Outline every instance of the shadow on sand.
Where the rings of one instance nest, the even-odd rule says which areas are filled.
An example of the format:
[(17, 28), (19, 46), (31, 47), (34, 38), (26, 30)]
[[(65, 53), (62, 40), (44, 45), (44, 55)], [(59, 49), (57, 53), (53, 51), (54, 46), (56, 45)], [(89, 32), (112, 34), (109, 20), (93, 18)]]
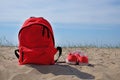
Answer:
[(84, 72), (82, 72), (79, 70), (68, 65), (58, 65), (60, 64), (52, 65), (34, 65), (30, 64), (32, 65), (27, 65), (35, 69), (41, 73), (46, 74), (51, 73), (57, 76), (58, 75), (74, 75), (79, 78), (82, 79), (84, 79), (91, 80), (89, 79), (93, 80), (96, 78), (92, 75)]

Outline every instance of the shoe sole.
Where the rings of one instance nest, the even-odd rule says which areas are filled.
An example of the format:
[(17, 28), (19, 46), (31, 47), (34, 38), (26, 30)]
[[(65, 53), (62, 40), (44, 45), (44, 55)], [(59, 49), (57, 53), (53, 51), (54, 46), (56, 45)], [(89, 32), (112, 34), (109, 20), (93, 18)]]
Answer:
[(66, 59), (66, 63), (75, 65), (77, 62), (68, 61), (68, 59)]

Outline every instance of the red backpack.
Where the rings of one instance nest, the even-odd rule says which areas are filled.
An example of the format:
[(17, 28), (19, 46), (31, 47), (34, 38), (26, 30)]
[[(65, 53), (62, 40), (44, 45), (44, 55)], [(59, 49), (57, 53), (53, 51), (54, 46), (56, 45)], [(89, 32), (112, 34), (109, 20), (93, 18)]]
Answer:
[[(40, 64), (44, 65), (55, 64), (55, 62), (57, 62), (57, 61), (60, 56), (62, 52), (62, 48), (60, 47), (55, 48), (55, 44), (53, 32), (52, 28), (48, 21), (41, 17), (32, 17), (28, 19), (27, 19), (20, 30), (18, 36), (19, 42), (19, 46), (18, 48), (20, 49), (15, 50), (15, 54), (18, 59), (19, 59), (19, 63), (22, 64)], [(57, 59), (57, 60), (54, 60), (54, 56), (57, 52), (58, 51), (59, 51), (59, 55)]]

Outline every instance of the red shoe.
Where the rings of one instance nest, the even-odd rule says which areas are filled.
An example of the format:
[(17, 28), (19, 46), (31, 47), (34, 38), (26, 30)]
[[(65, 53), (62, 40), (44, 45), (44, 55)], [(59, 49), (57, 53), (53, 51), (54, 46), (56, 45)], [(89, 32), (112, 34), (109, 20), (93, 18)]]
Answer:
[(77, 58), (75, 54), (69, 53), (66, 59), (66, 63), (71, 64), (77, 64)]
[(88, 64), (88, 57), (84, 55), (76, 54), (75, 54), (77, 58), (78, 64), (79, 64), (83, 63), (81, 64), (85, 63)]
[(84, 64), (88, 64), (88, 58), (85, 54), (78, 51), (70, 53), (69, 53), (66, 59), (66, 63), (71, 64), (78, 64), (79, 65)]

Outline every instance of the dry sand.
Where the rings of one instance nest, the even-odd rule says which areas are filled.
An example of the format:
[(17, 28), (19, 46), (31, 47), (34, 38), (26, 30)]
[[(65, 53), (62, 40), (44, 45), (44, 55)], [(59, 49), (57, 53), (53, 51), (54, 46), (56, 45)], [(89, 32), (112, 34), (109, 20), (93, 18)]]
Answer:
[(65, 63), (59, 63), (55, 65), (18, 65), (18, 61), (14, 54), (15, 47), (0, 47), (0, 80), (120, 80), (120, 49), (114, 49), (96, 48), (64, 48), (63, 50), (63, 54), (61, 58), (60, 57), (60, 61), (65, 60), (67, 54), (71, 51), (79, 50), (86, 53), (87, 54), (89, 58), (89, 63), (93, 66), (81, 65), (69, 65)]

